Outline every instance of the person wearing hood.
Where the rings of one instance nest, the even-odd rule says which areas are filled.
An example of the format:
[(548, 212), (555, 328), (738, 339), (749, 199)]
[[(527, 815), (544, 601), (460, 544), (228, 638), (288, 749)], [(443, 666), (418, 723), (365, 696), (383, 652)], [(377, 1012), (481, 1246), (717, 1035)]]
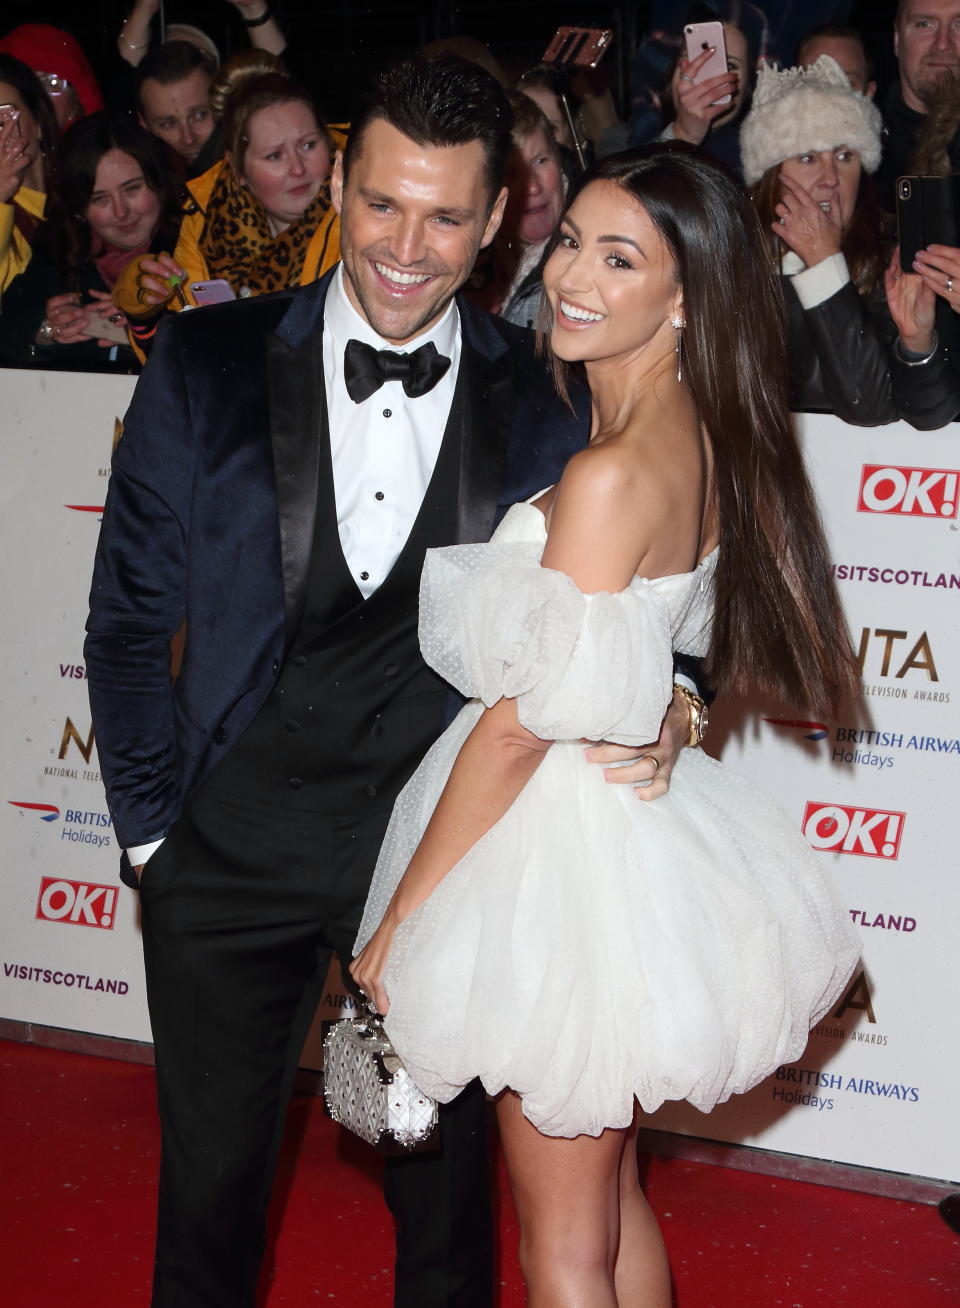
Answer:
[(767, 65), (759, 70), (751, 111), (743, 122), (740, 140), (744, 174), (781, 276), (788, 314), (794, 408), (832, 411), (848, 423), (870, 427), (904, 418), (920, 429), (936, 428), (954, 416), (952, 366), (935, 330), (932, 300), (918, 275), (901, 273), (897, 252), (890, 257), (872, 179), (881, 158), (881, 118), (875, 104), (853, 88), (837, 62), (824, 54), (809, 68), (778, 69)]
[(0, 40), (0, 53), (9, 54), (27, 64), (35, 72), (50, 100), (61, 132), (78, 119), (104, 109), (104, 100), (92, 69), (80, 45), (70, 33), (47, 24), (30, 23), (18, 26)]

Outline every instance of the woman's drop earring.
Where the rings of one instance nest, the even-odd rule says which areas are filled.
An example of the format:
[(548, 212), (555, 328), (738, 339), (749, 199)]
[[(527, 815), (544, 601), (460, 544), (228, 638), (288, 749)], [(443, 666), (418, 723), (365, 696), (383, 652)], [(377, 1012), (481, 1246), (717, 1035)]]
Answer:
[(671, 325), (675, 328), (676, 334), (677, 374), (677, 378), (678, 382), (682, 381), (682, 342), (683, 344), (682, 332), (685, 324), (682, 318), (678, 315), (674, 315), (671, 320)]

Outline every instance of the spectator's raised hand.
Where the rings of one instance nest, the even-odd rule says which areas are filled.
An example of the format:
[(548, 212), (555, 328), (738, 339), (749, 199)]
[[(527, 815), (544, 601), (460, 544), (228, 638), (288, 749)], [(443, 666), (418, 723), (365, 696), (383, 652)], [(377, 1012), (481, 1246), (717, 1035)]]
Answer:
[(917, 354), (927, 354), (933, 348), (936, 295), (919, 274), (904, 274), (900, 267), (900, 253), (898, 247), (893, 254), (884, 275), (885, 292), (887, 304), (903, 345), (908, 350)]
[(240, 19), (247, 25), (247, 33), (252, 45), (279, 55), (286, 49), (286, 39), (275, 17), (271, 12), (269, 0), (227, 0), (237, 9)]
[(836, 196), (828, 201), (829, 207), (825, 209), (802, 184), (782, 173), (779, 177), (782, 197), (775, 207), (777, 217), (771, 229), (796, 253), (801, 257), (807, 267), (812, 267), (831, 255), (841, 252), (842, 224), (839, 202)]
[(960, 249), (938, 244), (932, 244), (918, 252), (913, 267), (929, 289), (945, 300), (955, 312), (960, 312)]
[(697, 74), (715, 51), (706, 50), (691, 61), (684, 57), (680, 58), (672, 82), (672, 94), (677, 113), (673, 126), (674, 136), (695, 145), (701, 144), (708, 132), (713, 121), (730, 109), (730, 102), (719, 104), (715, 102), (728, 96), (736, 97), (739, 84), (738, 74), (731, 71), (698, 83), (694, 81)]
[(171, 278), (178, 278), (181, 283), (188, 275), (174, 260), (170, 254), (162, 252), (154, 256), (143, 257), (139, 263), (139, 272), (137, 278), (137, 301), (146, 307), (156, 307), (167, 304), (176, 294), (176, 282), (171, 283)]
[(7, 203), (20, 188), (22, 176), (29, 162), (26, 144), (20, 134), (17, 114), (12, 112), (0, 121), (0, 203)]

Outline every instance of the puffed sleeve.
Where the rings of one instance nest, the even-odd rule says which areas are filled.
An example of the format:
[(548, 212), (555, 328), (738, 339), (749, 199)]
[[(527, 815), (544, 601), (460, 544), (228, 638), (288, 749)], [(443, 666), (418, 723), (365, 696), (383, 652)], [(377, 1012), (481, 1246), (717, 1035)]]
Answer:
[(516, 699), (519, 721), (537, 736), (547, 740), (597, 739), (638, 745), (656, 739), (672, 694), (673, 662), (669, 606), (649, 582), (638, 577), (620, 594), (583, 594), (567, 574), (539, 566), (541, 546), (534, 542), (489, 543), (428, 550), (421, 586), (420, 641), (425, 660), (464, 695), (482, 700), (489, 707), (502, 697)]

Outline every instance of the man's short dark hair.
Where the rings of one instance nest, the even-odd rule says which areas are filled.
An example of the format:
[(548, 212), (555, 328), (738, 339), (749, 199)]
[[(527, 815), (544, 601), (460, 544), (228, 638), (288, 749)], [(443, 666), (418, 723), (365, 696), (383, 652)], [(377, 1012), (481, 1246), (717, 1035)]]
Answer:
[(144, 81), (149, 78), (165, 86), (182, 81), (199, 69), (212, 76), (216, 70), (206, 54), (190, 42), (173, 40), (161, 44), (148, 52), (136, 69), (135, 84), (135, 99), (138, 112), (143, 112), (141, 92)]
[(848, 40), (859, 44), (864, 54), (867, 82), (873, 81), (875, 74), (874, 63), (863, 36), (859, 30), (849, 25), (830, 23), (823, 23), (810, 28), (801, 39), (797, 47), (796, 64), (800, 63), (804, 50), (812, 41), (823, 38)]
[(457, 56), (446, 54), (432, 61), (417, 56), (394, 63), (375, 79), (353, 119), (343, 159), (344, 180), (361, 152), (363, 137), (370, 123), (381, 118), (418, 145), (449, 147), (479, 141), (485, 154), (485, 181), (491, 204), (499, 192), (511, 146), (512, 111), (500, 84), (481, 67)]

